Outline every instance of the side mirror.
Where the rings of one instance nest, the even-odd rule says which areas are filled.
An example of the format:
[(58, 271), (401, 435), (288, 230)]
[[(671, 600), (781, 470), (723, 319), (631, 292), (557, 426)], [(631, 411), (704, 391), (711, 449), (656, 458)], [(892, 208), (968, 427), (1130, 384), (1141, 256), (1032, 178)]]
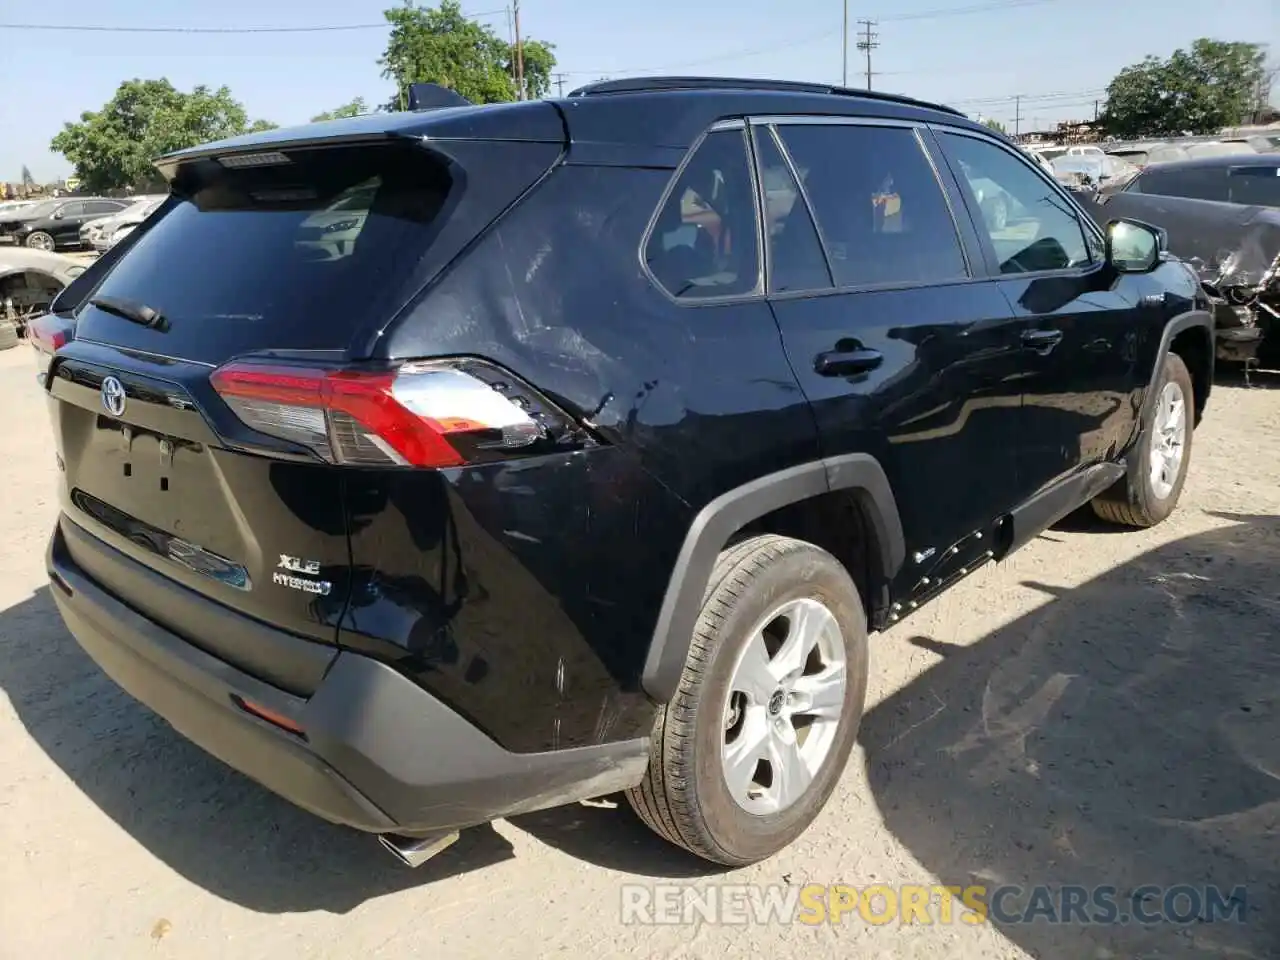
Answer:
[(58, 220), (63, 219), (65, 214), (63, 210), (56, 210), (52, 216), (52, 219)]
[(1107, 263), (1120, 273), (1146, 273), (1155, 269), (1165, 248), (1164, 233), (1158, 228), (1135, 220), (1119, 219), (1107, 223), (1105, 253)]

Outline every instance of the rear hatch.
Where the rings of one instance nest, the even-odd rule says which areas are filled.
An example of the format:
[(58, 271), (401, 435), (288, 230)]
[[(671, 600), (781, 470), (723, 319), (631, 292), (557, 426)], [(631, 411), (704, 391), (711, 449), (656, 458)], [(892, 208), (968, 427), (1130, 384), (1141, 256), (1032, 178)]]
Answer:
[[(382, 137), (369, 142), (293, 143), (227, 157), (202, 156), (168, 167), (177, 201), (139, 230), (124, 256), (77, 302), (75, 338), (59, 349), (47, 379), (63, 481), (64, 539), (75, 563), (123, 601), (214, 654), (279, 681), (278, 670), (199, 613), (209, 599), (263, 624), (323, 643), (334, 643), (352, 581), (343, 494), (345, 472), (374, 464), (408, 467), (432, 462), (399, 452), (405, 425), (385, 415), (396, 372), (361, 360), (381, 329), (459, 250), (556, 162), (560, 143), (450, 143), (446, 153), (416, 137)], [(371, 417), (391, 432), (390, 446), (366, 426)], [(496, 163), (505, 177), (475, 176)]]

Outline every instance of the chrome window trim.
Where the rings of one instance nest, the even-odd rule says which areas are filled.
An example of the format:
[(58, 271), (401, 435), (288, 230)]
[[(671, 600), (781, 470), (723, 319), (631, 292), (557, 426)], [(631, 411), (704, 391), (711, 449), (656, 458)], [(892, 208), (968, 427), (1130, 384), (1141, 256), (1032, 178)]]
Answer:
[(795, 114), (775, 115), (750, 116), (747, 121), (753, 125), (771, 126), (794, 125), (837, 125), (882, 126), (914, 128), (929, 126), (923, 121), (902, 118), (811, 114)]

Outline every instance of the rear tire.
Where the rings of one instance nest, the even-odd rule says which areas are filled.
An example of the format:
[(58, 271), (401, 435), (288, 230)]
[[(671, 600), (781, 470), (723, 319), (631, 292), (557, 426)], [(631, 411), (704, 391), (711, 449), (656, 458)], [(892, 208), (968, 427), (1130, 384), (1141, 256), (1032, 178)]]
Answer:
[(1155, 406), (1151, 418), (1127, 459), (1126, 477), (1092, 502), (1093, 511), (1102, 519), (1121, 525), (1144, 528), (1164, 521), (1175, 509), (1184, 485), (1191, 457), (1195, 409), (1193, 383), (1184, 362), (1177, 354), (1168, 353), (1156, 388)]
[(705, 859), (732, 867), (768, 858), (798, 837), (823, 808), (845, 767), (863, 712), (868, 666), (865, 614), (857, 589), (842, 565), (826, 552), (808, 542), (772, 535), (752, 537), (724, 551), (713, 571), (676, 696), (657, 715), (646, 777), (627, 797), (641, 819), (661, 837)]

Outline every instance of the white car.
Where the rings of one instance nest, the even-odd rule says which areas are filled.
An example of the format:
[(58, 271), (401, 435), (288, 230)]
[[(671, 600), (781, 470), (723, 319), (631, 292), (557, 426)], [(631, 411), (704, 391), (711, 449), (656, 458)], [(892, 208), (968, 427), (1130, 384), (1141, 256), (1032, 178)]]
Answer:
[(124, 223), (139, 223), (165, 199), (165, 195), (139, 195), (129, 199), (129, 206), (115, 214), (89, 222), (81, 228), (80, 237), (82, 246), (89, 247), (101, 253), (113, 244), (104, 244), (103, 239)]
[(111, 248), (145, 220), (162, 205), (167, 198), (164, 194), (137, 198), (136, 202), (124, 211), (114, 216), (90, 223), (87, 241), (99, 254)]
[(348, 256), (354, 251), (356, 241), (361, 231), (377, 188), (377, 184), (353, 188), (326, 209), (311, 215), (300, 224), (296, 245), (313, 253), (319, 260), (333, 260)]

